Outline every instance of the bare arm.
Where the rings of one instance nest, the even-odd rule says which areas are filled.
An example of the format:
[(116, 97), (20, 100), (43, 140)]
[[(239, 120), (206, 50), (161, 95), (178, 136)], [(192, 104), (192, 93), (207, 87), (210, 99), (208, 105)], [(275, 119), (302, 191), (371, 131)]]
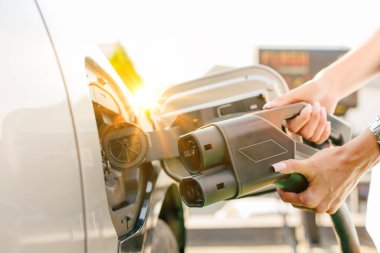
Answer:
[(370, 79), (380, 72), (380, 28), (378, 28), (372, 36), (361, 46), (349, 52), (341, 58), (320, 72), (316, 77), (326, 89), (329, 89), (341, 99), (362, 87)]

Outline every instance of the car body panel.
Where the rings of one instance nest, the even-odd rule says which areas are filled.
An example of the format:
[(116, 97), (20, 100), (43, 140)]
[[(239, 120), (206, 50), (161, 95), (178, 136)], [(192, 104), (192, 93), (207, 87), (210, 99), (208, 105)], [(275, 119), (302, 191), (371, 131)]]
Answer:
[[(111, 68), (107, 69), (108, 65), (106, 59), (96, 47), (96, 46), (87, 42), (90, 40), (80, 23), (76, 22), (74, 16), (67, 20), (67, 13), (62, 13), (64, 2), (38, 1), (39, 6), (56, 51), (57, 55), (65, 81), (66, 87), (72, 110), (78, 144), (81, 176), (82, 174), (87, 237), (87, 252), (95, 253), (98, 252), (117, 252), (117, 238), (109, 213), (105, 189), (100, 147), (97, 128), (91, 101), (89, 93), (88, 82), (85, 69), (85, 57), (90, 56), (103, 63), (102, 67), (106, 68), (108, 72), (112, 72)], [(75, 16), (75, 9), (72, 14)]]
[(33, 1), (8, 1), (0, 0), (0, 53), (1, 57), (0, 68), (0, 93), (2, 105), (0, 111), (0, 214), (0, 238), (1, 252), (64, 252), (83, 253), (85, 249), (85, 237), (83, 209), (77, 149), (72, 119), (64, 85), (53, 49), (36, 5)]

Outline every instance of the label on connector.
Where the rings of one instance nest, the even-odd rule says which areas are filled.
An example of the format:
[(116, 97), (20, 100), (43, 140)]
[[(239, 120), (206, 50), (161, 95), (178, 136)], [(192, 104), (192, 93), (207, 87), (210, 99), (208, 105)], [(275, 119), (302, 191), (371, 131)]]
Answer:
[(260, 162), (280, 155), (284, 154), (288, 152), (288, 150), (279, 144), (279, 143), (272, 139), (270, 139), (265, 141), (258, 143), (239, 149), (239, 152), (254, 162)]

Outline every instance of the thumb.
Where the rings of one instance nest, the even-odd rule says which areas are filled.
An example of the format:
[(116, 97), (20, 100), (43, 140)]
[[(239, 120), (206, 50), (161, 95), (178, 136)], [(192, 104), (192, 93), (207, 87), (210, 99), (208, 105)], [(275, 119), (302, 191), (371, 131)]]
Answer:
[(292, 159), (284, 161), (272, 165), (273, 169), (274, 167), (275, 172), (278, 172), (282, 174), (287, 174), (296, 173), (305, 174), (306, 170), (306, 166), (304, 162), (304, 160), (297, 160)]
[(293, 90), (288, 93), (282, 96), (280, 96), (271, 101), (270, 101), (264, 105), (263, 109), (271, 109), (275, 108), (289, 104), (295, 103), (296, 102), (300, 102), (300, 100), (297, 95), (297, 93), (293, 92)]

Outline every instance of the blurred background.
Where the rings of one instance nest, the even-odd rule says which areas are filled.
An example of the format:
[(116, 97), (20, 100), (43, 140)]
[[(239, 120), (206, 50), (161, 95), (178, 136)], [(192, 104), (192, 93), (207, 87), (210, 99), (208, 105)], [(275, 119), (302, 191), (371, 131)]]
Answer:
[[(287, 1), (268, 0), (264, 1), (241, 1), (209, 0), (207, 1), (111, 1), (75, 3), (75, 7), (80, 7), (89, 12), (89, 24), (88, 28), (116, 68), (120, 63), (125, 67), (118, 70), (126, 82), (144, 102), (154, 105), (154, 101), (166, 87), (201, 77), (211, 71), (216, 72), (226, 67), (240, 67), (259, 63), (271, 66), (280, 72), (286, 79), (290, 88), (296, 87), (311, 78), (321, 69), (338, 58), (350, 49), (359, 45), (380, 25), (380, 2), (367, 0), (360, 1), (303, 1), (299, 0)], [(311, 214), (305, 214), (283, 203), (274, 195), (238, 200), (217, 204), (201, 209), (191, 209), (187, 220), (189, 252), (280, 252), (338, 252), (329, 217), (322, 215), (315, 217)], [(335, 113), (352, 124), (355, 136), (365, 129), (368, 123), (378, 114), (380, 106), (380, 79), (374, 79), (364, 88), (341, 102)], [(376, 252), (372, 242), (365, 230), (366, 208), (371, 175), (367, 173), (347, 201), (360, 234), (364, 252)]]

